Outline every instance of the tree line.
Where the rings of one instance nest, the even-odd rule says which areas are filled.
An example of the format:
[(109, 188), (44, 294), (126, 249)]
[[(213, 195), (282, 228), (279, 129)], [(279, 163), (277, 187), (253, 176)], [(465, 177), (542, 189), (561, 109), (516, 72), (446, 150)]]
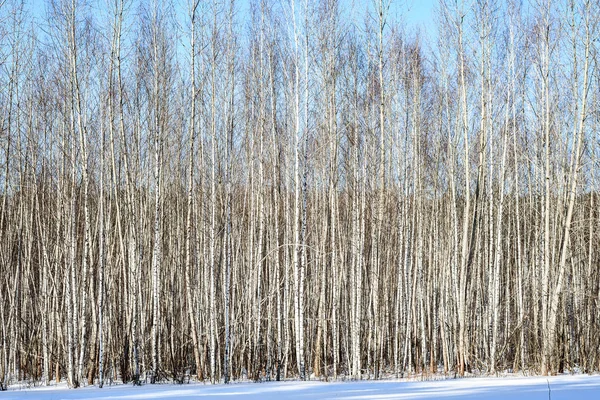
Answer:
[(25, 0), (0, 0), (0, 380), (3, 388), (18, 381), (67, 381), (70, 387), (116, 381), (197, 380), (228, 383), (231, 379), (363, 379), (418, 374), (481, 374), (514, 371), (546, 374), (600, 370), (599, 181), (600, 72), (598, 65), (600, 7), (597, 1), (441, 0), (436, 5), (433, 36), (423, 35), (402, 20), (410, 11), (387, 0), (358, 4), (343, 0), (251, 0), (247, 9), (231, 0), (47, 0), (36, 17)]

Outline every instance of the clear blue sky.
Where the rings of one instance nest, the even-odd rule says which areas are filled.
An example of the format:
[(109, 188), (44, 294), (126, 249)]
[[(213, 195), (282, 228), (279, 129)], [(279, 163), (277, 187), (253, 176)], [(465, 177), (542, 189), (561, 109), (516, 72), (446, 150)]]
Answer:
[[(411, 29), (418, 27), (424, 32), (433, 32), (433, 10), (438, 0), (392, 0), (390, 13), (393, 18), (400, 17), (406, 22), (408, 28)], [(36, 17), (44, 17), (47, 0), (25, 0), (27, 9)], [(347, 1), (342, 0), (342, 4), (346, 7), (345, 3), (354, 3), (355, 8), (363, 8), (373, 0), (353, 0)], [(249, 0), (237, 0), (240, 8), (242, 12), (248, 9)], [(185, 3), (185, 0), (174, 0), (178, 3)]]
[[(406, 24), (407, 30), (410, 32), (418, 29), (426, 41), (430, 39), (433, 43), (437, 36), (437, 26), (435, 22), (434, 11), (436, 7), (438, 0), (392, 0), (392, 7), (398, 8), (400, 16)], [(393, 3), (399, 3), (396, 5)]]
[(405, 21), (409, 27), (418, 27), (425, 31), (432, 31), (435, 26), (433, 15), (437, 0), (403, 0), (402, 4), (396, 0), (397, 6), (393, 3), (392, 7), (396, 7), (400, 9), (403, 15)]

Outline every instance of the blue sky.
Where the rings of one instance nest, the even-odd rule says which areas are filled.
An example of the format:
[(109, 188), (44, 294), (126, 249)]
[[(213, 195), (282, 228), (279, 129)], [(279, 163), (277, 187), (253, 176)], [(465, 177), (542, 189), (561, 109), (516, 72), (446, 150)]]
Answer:
[(402, 18), (406, 24), (406, 27), (409, 32), (418, 29), (426, 41), (429, 40), (431, 45), (437, 37), (437, 27), (434, 16), (436, 7), (438, 0), (404, 0), (403, 3), (396, 6), (401, 10)]
[[(408, 29), (419, 28), (424, 32), (433, 32), (433, 10), (437, 0), (392, 0), (390, 11), (391, 17), (401, 17), (406, 23)], [(26, 0), (27, 8), (37, 17), (43, 17), (47, 0)], [(359, 8), (364, 8), (372, 0), (350, 0), (349, 2), (343, 1), (341, 3), (354, 3), (354, 7)], [(241, 10), (247, 9), (251, 0), (238, 0), (239, 5)], [(179, 0), (178, 2), (185, 3), (185, 0)]]
[[(437, 37), (437, 27), (435, 21), (435, 10), (439, 0), (391, 0), (388, 18), (392, 21), (403, 23), (405, 32), (411, 35), (418, 30), (423, 44), (426, 48), (434, 48)], [(359, 26), (364, 22), (364, 14), (367, 8), (372, 8), (377, 0), (340, 0), (341, 13), (348, 13), (350, 18), (355, 18)], [(26, 8), (41, 25), (45, 25), (45, 14), (50, 0), (25, 0)], [(235, 0), (242, 19), (249, 13), (250, 5), (254, 0)], [(86, 0), (101, 13), (103, 5), (111, 0)], [(181, 7), (181, 12), (186, 13), (189, 0), (170, 0)], [(144, 1), (152, 2), (154, 0), (133, 0), (133, 2)], [(287, 0), (270, 0), (285, 2)], [(304, 0), (295, 0), (301, 2)]]
[(433, 15), (437, 0), (405, 0), (405, 5), (398, 5), (399, 8), (404, 9), (404, 18), (408, 26), (417, 27), (421, 28), (425, 31), (431, 31), (434, 26), (434, 20)]

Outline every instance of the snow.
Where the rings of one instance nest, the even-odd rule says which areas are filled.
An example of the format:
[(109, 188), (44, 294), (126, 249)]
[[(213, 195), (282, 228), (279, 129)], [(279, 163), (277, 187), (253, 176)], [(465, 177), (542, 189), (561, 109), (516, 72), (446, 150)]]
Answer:
[[(191, 399), (254, 399), (258, 400), (291, 399), (331, 399), (360, 400), (367, 399), (380, 400), (403, 399), (471, 399), (494, 400), (499, 399), (522, 400), (558, 400), (562, 399), (595, 400), (600, 399), (600, 375), (563, 375), (551, 377), (466, 378), (429, 381), (371, 381), (326, 383), (322, 382), (301, 382), (295, 381), (260, 383), (235, 383), (228, 385), (213, 385), (198, 383), (179, 385), (173, 384), (145, 385), (141, 387), (126, 385), (105, 386), (102, 390), (94, 386), (77, 389), (67, 389), (64, 385), (19, 389), (11, 388), (6, 392), (0, 392), (0, 399), (5, 400), (31, 399), (48, 400), (101, 400), (124, 399), (130, 400)], [(551, 391), (549, 397), (548, 383)]]

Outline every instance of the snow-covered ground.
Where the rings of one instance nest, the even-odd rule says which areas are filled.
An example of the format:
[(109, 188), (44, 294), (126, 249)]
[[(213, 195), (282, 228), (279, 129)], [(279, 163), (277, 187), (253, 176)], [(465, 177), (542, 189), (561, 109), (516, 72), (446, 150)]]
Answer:
[[(369, 399), (380, 400), (403, 399), (464, 399), (555, 400), (563, 399), (594, 400), (600, 399), (600, 376), (574, 375), (575, 376), (537, 377), (471, 378), (430, 381), (371, 381), (326, 383), (320, 382), (238, 383), (227, 385), (207, 385), (195, 383), (180, 385), (171, 384), (147, 385), (136, 387), (125, 385), (106, 386), (102, 389), (91, 387), (70, 390), (63, 386), (23, 389), (12, 388), (5, 392), (0, 392), (0, 399), (5, 400), (27, 399), (56, 400), (66, 399), (95, 400), (127, 399), (131, 400), (189, 399), (254, 399), (261, 400), (284, 399), (335, 399), (358, 400)], [(550, 394), (548, 388), (548, 382), (550, 386)]]

